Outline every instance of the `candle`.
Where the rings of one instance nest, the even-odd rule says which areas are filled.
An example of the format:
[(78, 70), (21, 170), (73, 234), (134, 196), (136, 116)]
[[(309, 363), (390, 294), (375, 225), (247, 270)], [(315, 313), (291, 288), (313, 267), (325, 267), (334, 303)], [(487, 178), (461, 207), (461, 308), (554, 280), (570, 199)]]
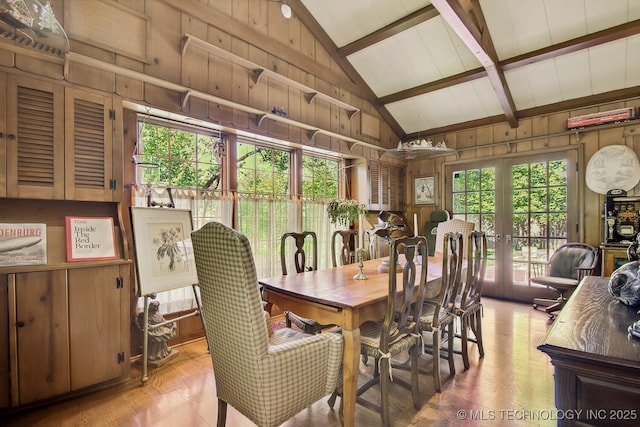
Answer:
[(417, 214), (414, 213), (414, 236), (418, 236), (418, 229)]
[(360, 214), (359, 223), (359, 248), (362, 249), (364, 248), (364, 216)]

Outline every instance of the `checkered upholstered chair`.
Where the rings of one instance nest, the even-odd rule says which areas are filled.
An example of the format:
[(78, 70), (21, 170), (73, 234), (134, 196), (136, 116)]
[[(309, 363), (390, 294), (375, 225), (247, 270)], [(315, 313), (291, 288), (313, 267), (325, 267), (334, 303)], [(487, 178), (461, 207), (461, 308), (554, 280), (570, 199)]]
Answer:
[[(474, 230), (475, 226), (474, 223), (454, 218), (446, 221), (440, 222), (437, 226), (437, 232), (435, 244), (435, 254), (442, 254), (443, 250), (445, 233), (453, 233), (457, 232), (462, 234), (462, 239), (466, 242), (470, 233)], [(462, 255), (466, 258), (466, 254)]]
[(257, 425), (267, 427), (279, 425), (300, 411), (332, 392), (340, 381), (343, 343), (341, 334), (328, 334), (310, 335), (287, 328), (275, 331), (269, 336), (257, 279), (253, 256), (248, 239), (243, 235), (219, 223), (211, 222), (191, 234), (202, 302), (202, 308), (215, 379), (218, 402), (218, 427), (225, 426), (227, 405), (231, 405)]

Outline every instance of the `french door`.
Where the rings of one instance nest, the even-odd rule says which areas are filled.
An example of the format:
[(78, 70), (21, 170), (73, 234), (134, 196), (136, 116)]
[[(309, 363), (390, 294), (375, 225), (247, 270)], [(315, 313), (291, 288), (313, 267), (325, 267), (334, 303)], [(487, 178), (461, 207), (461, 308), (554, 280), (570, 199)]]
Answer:
[(483, 293), (490, 296), (530, 302), (534, 297), (554, 296), (545, 288), (530, 284), (529, 279), (537, 264), (545, 263), (555, 248), (568, 241), (574, 241), (578, 238), (577, 150), (569, 150), (522, 157), (513, 157), (469, 163), (446, 165), (445, 170), (445, 207), (452, 213), (452, 217), (474, 222), (476, 230), (486, 231), (488, 245), (488, 260)]

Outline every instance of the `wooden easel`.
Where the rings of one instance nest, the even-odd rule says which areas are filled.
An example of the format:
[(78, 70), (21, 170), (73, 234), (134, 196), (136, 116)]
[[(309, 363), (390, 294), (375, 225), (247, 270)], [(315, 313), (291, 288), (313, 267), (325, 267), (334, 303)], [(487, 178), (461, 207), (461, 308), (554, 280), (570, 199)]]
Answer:
[[(144, 386), (148, 381), (148, 345), (149, 333), (155, 329), (183, 319), (200, 315), (206, 335), (206, 326), (203, 318), (201, 314), (202, 310), (200, 299), (196, 288), (199, 284), (195, 283), (191, 285), (197, 305), (197, 309), (190, 313), (153, 325), (149, 325), (149, 299), (155, 299), (158, 295), (154, 293), (144, 295), (143, 328), (143, 346), (142, 375), (141, 382)], [(147, 207), (171, 208), (175, 208), (175, 204), (173, 198), (170, 187), (166, 187), (170, 202), (168, 203), (160, 203), (152, 201), (152, 194), (150, 191), (147, 197)]]

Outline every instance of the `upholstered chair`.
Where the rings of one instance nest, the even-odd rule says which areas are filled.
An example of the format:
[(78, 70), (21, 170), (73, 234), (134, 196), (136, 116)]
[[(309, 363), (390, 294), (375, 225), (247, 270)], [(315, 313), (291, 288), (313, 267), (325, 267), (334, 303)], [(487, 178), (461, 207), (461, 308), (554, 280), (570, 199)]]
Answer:
[(276, 330), (269, 337), (268, 318), (264, 313), (251, 247), (246, 236), (219, 223), (211, 222), (191, 234), (202, 303), (202, 313), (213, 366), (218, 402), (218, 427), (225, 426), (227, 405), (231, 405), (257, 425), (263, 427), (277, 426), (333, 391), (340, 382), (343, 342), (340, 334), (328, 334), (310, 335), (287, 328)]
[[(454, 218), (449, 220), (438, 223), (437, 230), (434, 253), (435, 255), (442, 254), (444, 249), (444, 237), (445, 233), (452, 233), (456, 232), (461, 233), (464, 241), (466, 241), (470, 233), (474, 230), (475, 226), (474, 223)], [(466, 253), (462, 255), (466, 258)]]
[(541, 305), (546, 306), (545, 311), (551, 319), (555, 318), (555, 313), (563, 308), (567, 299), (567, 293), (574, 290), (578, 285), (581, 279), (585, 276), (594, 274), (599, 269), (599, 248), (583, 243), (575, 242), (562, 245), (553, 251), (548, 262), (544, 264), (538, 263), (533, 265), (534, 277), (531, 277), (530, 282), (536, 284), (545, 286), (553, 290), (559, 295), (557, 299), (534, 298), (533, 307), (537, 308)]

